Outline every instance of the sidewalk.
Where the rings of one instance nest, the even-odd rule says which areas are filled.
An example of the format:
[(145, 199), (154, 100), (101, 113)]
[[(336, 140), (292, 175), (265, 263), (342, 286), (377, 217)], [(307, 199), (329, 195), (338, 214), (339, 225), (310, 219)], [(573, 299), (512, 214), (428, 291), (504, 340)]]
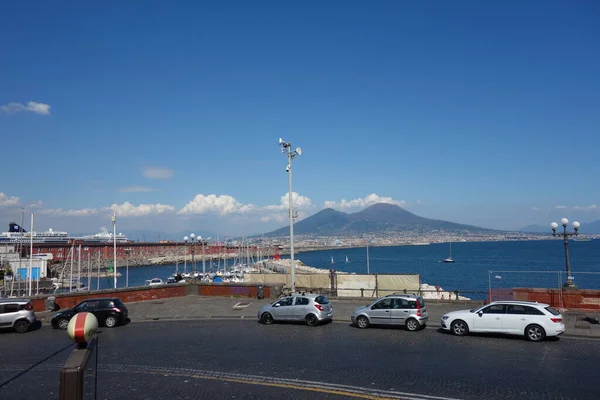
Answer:
[[(183, 297), (161, 299), (141, 302), (127, 303), (130, 318), (132, 322), (160, 320), (177, 320), (211, 318), (218, 319), (245, 318), (257, 320), (257, 311), (264, 305), (274, 300), (267, 299), (258, 300), (254, 299), (219, 297), (187, 296)], [(586, 313), (581, 311), (568, 311), (563, 313), (566, 327), (565, 336), (600, 338), (599, 312)], [(429, 315), (428, 327), (436, 329), (440, 327), (440, 317), (448, 311), (477, 308), (482, 302), (466, 301), (425, 301)], [(359, 300), (355, 299), (349, 300), (332, 299), (331, 302), (334, 309), (334, 321), (350, 323), (350, 317), (355, 308), (368, 304), (372, 300), (368, 299)], [(44, 325), (49, 325), (53, 312), (37, 312), (37, 316)]]

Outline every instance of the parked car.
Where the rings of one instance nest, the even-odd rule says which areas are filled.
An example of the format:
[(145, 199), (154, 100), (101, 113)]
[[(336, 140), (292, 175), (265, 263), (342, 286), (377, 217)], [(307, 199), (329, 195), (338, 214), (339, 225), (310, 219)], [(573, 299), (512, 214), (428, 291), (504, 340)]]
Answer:
[(11, 328), (20, 333), (24, 333), (28, 331), (31, 325), (37, 321), (36, 316), (31, 301), (28, 299), (4, 299), (0, 301), (0, 328)]
[(89, 312), (95, 315), (98, 320), (99, 324), (111, 328), (117, 325), (122, 324), (127, 320), (128, 311), (124, 303), (118, 298), (90, 298), (82, 301), (73, 307), (68, 309), (62, 310), (54, 314), (51, 320), (52, 327), (56, 329), (66, 329), (71, 318), (76, 314), (80, 312)]
[(531, 341), (542, 341), (545, 337), (558, 336), (565, 332), (562, 314), (547, 304), (534, 302), (514, 301), (497, 301), (473, 310), (464, 310), (449, 312), (441, 317), (441, 328), (447, 330), (458, 336), (463, 336), (471, 332), (499, 333), (513, 335), (522, 335)]
[(421, 296), (398, 294), (392, 294), (380, 298), (370, 304), (356, 309), (351, 317), (353, 324), (363, 329), (367, 328), (371, 325), (397, 325), (404, 326), (409, 331), (415, 331), (420, 329), (426, 325), (429, 317), (424, 300)]
[(324, 321), (332, 320), (333, 314), (333, 308), (329, 300), (325, 295), (317, 294), (295, 294), (284, 297), (271, 304), (264, 305), (258, 312), (257, 316), (260, 322), (266, 324), (270, 324), (276, 321), (304, 321), (311, 326), (315, 326)]

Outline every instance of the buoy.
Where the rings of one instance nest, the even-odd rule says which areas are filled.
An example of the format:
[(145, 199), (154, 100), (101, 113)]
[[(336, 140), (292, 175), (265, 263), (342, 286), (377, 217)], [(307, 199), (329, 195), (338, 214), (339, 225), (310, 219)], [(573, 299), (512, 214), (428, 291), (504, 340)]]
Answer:
[(98, 327), (98, 320), (94, 314), (87, 312), (81, 312), (75, 315), (69, 322), (67, 329), (70, 338), (80, 345), (85, 345), (96, 334)]

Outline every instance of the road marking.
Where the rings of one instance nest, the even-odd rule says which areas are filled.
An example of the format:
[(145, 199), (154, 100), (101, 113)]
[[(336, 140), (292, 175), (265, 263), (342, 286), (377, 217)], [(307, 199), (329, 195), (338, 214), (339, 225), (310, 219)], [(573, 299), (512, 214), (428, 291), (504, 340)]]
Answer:
[(149, 366), (125, 365), (102, 365), (100, 369), (112, 372), (139, 373), (167, 376), (175, 376), (218, 381), (283, 388), (316, 392), (372, 400), (376, 399), (391, 400), (459, 400), (453, 398), (394, 391), (322, 382), (280, 378), (275, 378), (266, 376), (216, 372), (217, 371), (171, 368), (165, 368)]

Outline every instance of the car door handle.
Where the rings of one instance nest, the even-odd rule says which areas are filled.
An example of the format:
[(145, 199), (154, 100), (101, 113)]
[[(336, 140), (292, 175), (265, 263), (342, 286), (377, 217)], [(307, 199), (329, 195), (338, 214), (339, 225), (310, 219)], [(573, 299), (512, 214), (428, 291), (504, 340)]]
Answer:
[(404, 313), (408, 313), (408, 310), (404, 310)]
[(389, 310), (385, 310), (386, 313), (389, 313)]
[(500, 320), (500, 317), (497, 317), (494, 319), (499, 320)]
[(522, 321), (525, 321), (527, 319), (525, 318), (521, 318)]

